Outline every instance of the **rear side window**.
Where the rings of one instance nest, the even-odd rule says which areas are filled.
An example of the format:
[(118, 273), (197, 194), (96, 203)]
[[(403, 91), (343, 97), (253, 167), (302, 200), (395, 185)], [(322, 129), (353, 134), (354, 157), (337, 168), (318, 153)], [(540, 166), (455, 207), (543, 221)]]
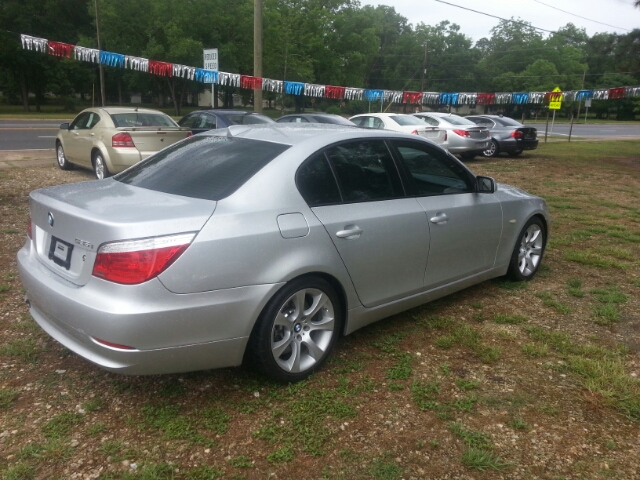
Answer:
[(325, 205), (336, 204), (341, 202), (341, 196), (334, 176), (324, 153), (318, 153), (306, 161), (299, 169), (297, 175), (297, 186), (304, 199), (310, 207)]
[(132, 113), (111, 114), (115, 127), (142, 127), (146, 126), (159, 127), (174, 127), (178, 125), (170, 118), (166, 115), (159, 113), (130, 112)]
[(495, 119), (495, 121), (503, 126), (509, 126), (522, 127), (523, 125), (519, 122), (507, 117), (500, 117)]
[(289, 146), (275, 143), (246, 139), (213, 135), (197, 135), (166, 148), (114, 177), (117, 180), (123, 183), (165, 193), (209, 200), (220, 200), (232, 194), (268, 163), (289, 148)]
[(392, 157), (387, 147), (383, 141), (358, 141), (338, 145), (327, 150), (326, 154), (337, 179), (344, 202), (358, 202), (383, 200), (402, 197), (404, 193), (398, 172)]

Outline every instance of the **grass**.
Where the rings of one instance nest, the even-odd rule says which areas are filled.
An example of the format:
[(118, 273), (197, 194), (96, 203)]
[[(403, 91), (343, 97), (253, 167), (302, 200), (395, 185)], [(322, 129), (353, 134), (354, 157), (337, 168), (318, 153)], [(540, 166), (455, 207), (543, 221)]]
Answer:
[(535, 294), (535, 296), (542, 299), (544, 305), (554, 308), (557, 311), (562, 314), (567, 314), (571, 312), (571, 308), (567, 305), (556, 300), (550, 292), (539, 292)]
[(45, 437), (51, 439), (59, 439), (70, 435), (73, 429), (77, 424), (81, 423), (82, 417), (81, 415), (74, 413), (64, 413), (58, 415), (53, 418), (42, 427), (42, 431)]
[(0, 410), (5, 410), (9, 408), (13, 402), (17, 397), (19, 393), (16, 389), (12, 389), (0, 388)]

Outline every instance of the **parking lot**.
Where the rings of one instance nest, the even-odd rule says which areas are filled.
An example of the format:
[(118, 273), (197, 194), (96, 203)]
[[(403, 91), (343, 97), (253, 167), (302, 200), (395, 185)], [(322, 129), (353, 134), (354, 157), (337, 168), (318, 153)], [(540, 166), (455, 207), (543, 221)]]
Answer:
[(127, 377), (104, 372), (57, 344), (37, 326), (28, 313), (17, 272), (16, 253), (24, 241), (28, 216), (28, 193), (39, 187), (94, 179), (89, 170), (60, 171), (55, 165), (54, 151), (0, 154), (0, 384), (0, 470), (5, 478), (193, 478), (283, 478), (348, 479), (473, 478), (477, 479), (600, 478), (634, 479), (640, 476), (639, 424), (640, 418), (640, 151), (640, 140), (548, 143), (517, 158), (482, 158), (466, 163), (476, 172), (547, 198), (552, 217), (550, 241), (541, 270), (531, 283), (490, 281), (382, 321), (342, 339), (326, 367), (306, 381), (291, 386), (270, 383), (246, 367), (178, 375)]

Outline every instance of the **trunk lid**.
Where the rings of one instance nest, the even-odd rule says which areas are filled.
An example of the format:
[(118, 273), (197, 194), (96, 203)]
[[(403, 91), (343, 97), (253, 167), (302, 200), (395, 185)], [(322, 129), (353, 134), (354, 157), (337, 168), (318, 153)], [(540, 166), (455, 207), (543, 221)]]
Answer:
[(469, 127), (465, 129), (470, 133), (470, 137), (474, 139), (483, 140), (488, 139), (489, 137), (489, 132), (488, 128), (484, 127)]
[(168, 146), (185, 138), (191, 133), (190, 129), (179, 127), (133, 127), (121, 127), (116, 130), (126, 132), (131, 136), (135, 146), (139, 151), (141, 155), (142, 160)]
[(537, 130), (536, 128), (528, 127), (520, 127), (515, 130), (522, 132), (521, 133), (523, 134), (522, 138), (526, 140), (532, 140), (537, 138)]
[(98, 249), (103, 242), (153, 237), (157, 236), (199, 231), (213, 213), (217, 202), (163, 193), (124, 184), (113, 179), (104, 180), (62, 185), (34, 191), (30, 195), (30, 213), (33, 226), (33, 241), (38, 259), (48, 268), (73, 284), (84, 285), (90, 279)]

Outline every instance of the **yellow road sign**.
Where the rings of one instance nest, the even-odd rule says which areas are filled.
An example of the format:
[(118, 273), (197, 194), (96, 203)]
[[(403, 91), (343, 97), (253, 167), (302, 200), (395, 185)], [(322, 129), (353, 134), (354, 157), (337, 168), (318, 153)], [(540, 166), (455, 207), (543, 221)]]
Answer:
[(555, 87), (552, 92), (560, 95), (552, 95), (551, 98), (555, 100), (550, 101), (549, 105), (549, 109), (552, 110), (557, 110), (561, 109), (561, 101), (562, 97), (561, 94), (561, 90), (559, 87)]

